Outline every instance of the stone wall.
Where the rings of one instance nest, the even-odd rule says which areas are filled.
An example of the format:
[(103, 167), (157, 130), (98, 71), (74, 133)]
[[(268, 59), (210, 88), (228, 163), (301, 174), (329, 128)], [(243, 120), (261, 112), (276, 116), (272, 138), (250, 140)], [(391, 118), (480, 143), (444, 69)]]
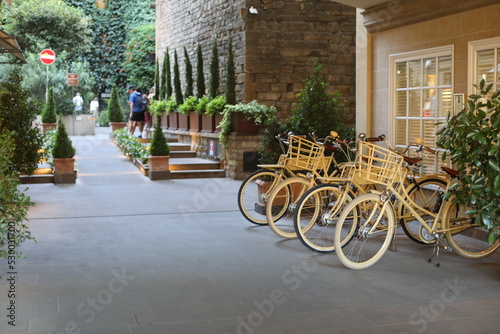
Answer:
[[(280, 114), (287, 115), (296, 99), (296, 95), (303, 87), (303, 80), (313, 71), (312, 66), (316, 58), (323, 66), (322, 74), (329, 85), (328, 89), (341, 91), (349, 100), (352, 114), (349, 120), (353, 122), (355, 94), (355, 47), (356, 25), (355, 8), (343, 5), (327, 0), (306, 1), (302, 0), (291, 0), (273, 1), (265, 11), (259, 1), (251, 0), (156, 0), (157, 22), (157, 33), (156, 53), (161, 65), (167, 46), (169, 50), (173, 68), (173, 51), (177, 51), (182, 83), (184, 64), (183, 46), (187, 48), (196, 76), (196, 48), (199, 42), (204, 54), (204, 67), (207, 90), (209, 82), (209, 67), (213, 40), (217, 41), (219, 54), (221, 87), (222, 92), (224, 87), (228, 40), (232, 37), (237, 79), (237, 99), (246, 102), (256, 99), (262, 103), (276, 106)], [(252, 14), (247, 11), (250, 6), (257, 8), (259, 14)]]

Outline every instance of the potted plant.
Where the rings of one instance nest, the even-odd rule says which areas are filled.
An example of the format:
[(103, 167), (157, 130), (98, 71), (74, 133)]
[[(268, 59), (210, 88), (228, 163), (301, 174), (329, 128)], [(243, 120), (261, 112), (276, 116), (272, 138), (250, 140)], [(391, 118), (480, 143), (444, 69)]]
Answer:
[(161, 117), (157, 117), (157, 123), (156, 121), (150, 148), (150, 156), (148, 157), (149, 171), (148, 173), (151, 180), (170, 179), (169, 162), (170, 157), (169, 155), (170, 151), (170, 147), (167, 142), (166, 138), (163, 132), (161, 121)]
[(122, 109), (119, 103), (117, 90), (115, 85), (113, 85), (111, 92), (110, 100), (108, 106), (108, 110), (109, 124), (111, 127), (111, 132), (125, 127), (124, 117)]
[(76, 178), (76, 174), (74, 170), (74, 156), (76, 151), (72, 144), (64, 125), (61, 119), (59, 118), (54, 145), (52, 149), (52, 154), (54, 162), (54, 181), (56, 184), (63, 183), (75, 183)]
[(205, 113), (214, 117), (214, 132), (219, 132), (218, 127), (219, 123), (221, 122), (223, 117), (222, 112), (223, 112), (226, 105), (226, 99), (224, 95), (219, 95), (208, 102), (206, 106), (206, 111)]
[(189, 115), (189, 130), (192, 131), (197, 132), (201, 130), (201, 115), (196, 110), (198, 103), (198, 98), (195, 96), (190, 96), (184, 100), (183, 104), (178, 107), (181, 113)]
[(205, 95), (198, 99), (198, 103), (195, 108), (196, 113), (200, 115), (201, 115), (201, 132), (212, 133), (215, 129), (215, 127), (214, 116), (206, 113), (206, 107), (208, 103), (209, 103), (211, 99), (207, 96)]
[(221, 145), (225, 146), (227, 142), (227, 137), (230, 133), (249, 134), (258, 134), (260, 131), (263, 125), (267, 125), (275, 119), (276, 109), (275, 107), (269, 107), (254, 100), (248, 103), (241, 103), (234, 105), (226, 105), (223, 114), (223, 118), (219, 126), (221, 129), (219, 134), (219, 138)]
[(48, 93), (46, 102), (45, 102), (41, 116), (42, 128), (43, 133), (56, 128), (57, 124), (57, 118), (55, 108), (55, 102), (53, 90), (53, 87), (50, 87)]
[(168, 98), (166, 102), (166, 114), (168, 117), (168, 128), (173, 130), (178, 129), (178, 114), (176, 111), (178, 107), (178, 105), (176, 101), (172, 98)]

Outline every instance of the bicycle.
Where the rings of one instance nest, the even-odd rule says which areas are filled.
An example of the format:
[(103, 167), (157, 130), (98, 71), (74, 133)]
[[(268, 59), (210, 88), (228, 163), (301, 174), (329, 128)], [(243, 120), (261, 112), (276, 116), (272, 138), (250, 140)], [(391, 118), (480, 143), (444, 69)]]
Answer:
[[(304, 171), (304, 167), (301, 161), (298, 165), (293, 163), (296, 159), (294, 149), (289, 146), (291, 140), (294, 145), (304, 136), (297, 136), (292, 133), (287, 133), (285, 138), (282, 133), (276, 136), (283, 153), (276, 164), (261, 164), (257, 166), (262, 169), (252, 173), (245, 178), (240, 186), (238, 193), (238, 207), (243, 216), (249, 221), (258, 225), (268, 225), (265, 211), (269, 196), (278, 183), (288, 178), (293, 177)], [(288, 149), (284, 148), (288, 145)]]
[[(345, 176), (319, 179), (322, 183), (308, 190), (298, 203), (294, 218), (294, 230), (300, 241), (308, 248), (314, 251), (322, 253), (334, 252), (335, 248), (333, 241), (333, 231), (339, 215), (344, 205), (358, 195), (377, 189), (377, 185), (371, 184), (365, 184), (354, 174), (354, 165)], [(410, 187), (409, 192), (424, 205), (432, 205), (436, 200), (435, 194), (445, 185), (445, 181), (432, 175), (417, 177), (409, 168), (404, 179), (406, 187)], [(410, 235), (412, 225), (408, 215), (405, 211), (397, 212), (404, 231)], [(415, 166), (423, 159), (404, 156), (404, 160), (411, 166)], [(384, 135), (368, 139), (368, 141), (384, 141), (389, 148), (390, 146)], [(419, 144), (417, 152), (425, 148), (423, 144)], [(403, 153), (404, 154), (414, 144), (409, 144)], [(367, 140), (362, 133), (359, 140)], [(414, 240), (418, 242), (418, 237), (412, 236)]]
[[(297, 238), (297, 234), (294, 227), (294, 217), (299, 202), (306, 192), (318, 184), (319, 180), (337, 178), (342, 178), (349, 170), (349, 163), (338, 164), (332, 155), (328, 161), (326, 156), (321, 160), (319, 154), (316, 161), (317, 165), (312, 167), (308, 173), (295, 176), (280, 182), (269, 195), (266, 210), (267, 221), (272, 231), (280, 237), (290, 239)], [(319, 139), (315, 138), (315, 146), (329, 148), (332, 152), (340, 149), (349, 158), (349, 152), (354, 151), (349, 147), (349, 143), (340, 140), (336, 132), (332, 132), (329, 136), (323, 139)], [(325, 164), (332, 164), (335, 166), (334, 170), (327, 175), (322, 175), (316, 172), (318, 170), (327, 171)], [(378, 138), (368, 138), (364, 135), (361, 140), (381, 140)], [(328, 145), (329, 140), (335, 142), (336, 146)], [(309, 154), (307, 151), (301, 151), (302, 156)]]
[[(362, 147), (356, 160), (357, 174), (364, 182), (378, 184), (384, 187), (383, 191), (364, 194), (355, 198), (345, 206), (338, 219), (334, 234), (334, 246), (339, 259), (346, 267), (353, 269), (365, 269), (376, 263), (385, 253), (394, 239), (397, 218), (394, 206), (394, 198), (406, 208), (421, 225), (419, 232), (420, 240), (428, 244), (433, 244), (434, 250), (428, 261), (431, 262), (433, 256), (439, 257), (439, 248), (442, 244), (445, 249), (452, 250), (464, 257), (474, 259), (483, 258), (492, 254), (500, 247), (500, 239), (497, 238), (493, 244), (489, 244), (487, 231), (475, 222), (475, 218), (466, 215), (467, 208), (459, 207), (453, 199), (454, 194), (446, 203), (444, 200), (433, 208), (425, 208), (420, 206), (408, 195), (407, 188), (403, 186), (403, 157), (387, 149), (368, 143), (361, 143)], [(444, 191), (449, 193), (451, 182), (448, 182)], [(447, 240), (448, 246), (443, 245), (443, 238)], [(449, 175), (451, 169), (444, 169)], [(441, 265), (438, 258), (437, 266)]]

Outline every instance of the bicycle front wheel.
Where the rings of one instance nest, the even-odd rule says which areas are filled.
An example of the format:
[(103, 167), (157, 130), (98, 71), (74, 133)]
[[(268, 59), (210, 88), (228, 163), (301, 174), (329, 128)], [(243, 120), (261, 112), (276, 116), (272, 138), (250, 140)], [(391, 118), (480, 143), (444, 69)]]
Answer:
[(324, 253), (334, 252), (335, 248), (333, 240), (335, 226), (344, 204), (352, 199), (350, 195), (332, 184), (322, 184), (308, 190), (299, 202), (294, 217), (294, 228), (298, 238), (307, 248), (317, 252)]
[(483, 227), (479, 224), (475, 222), (475, 217), (471, 217), (466, 212), (470, 209), (455, 202), (455, 195), (449, 200), (448, 205), (443, 214), (443, 227), (445, 230), (445, 237), (450, 246), (455, 252), (464, 257), (472, 259), (478, 259), (486, 257), (497, 251), (500, 246), (500, 240), (498, 237), (492, 245), (488, 241), (488, 230)]
[(394, 237), (396, 222), (396, 216), (393, 207), (389, 201), (382, 201), (379, 195), (370, 193), (359, 196), (346, 205), (340, 216), (335, 229), (334, 236), (334, 244), (336, 253), (340, 261), (347, 267), (355, 270), (368, 268), (377, 262), (385, 253)]
[(310, 188), (312, 184), (310, 179), (299, 177), (292, 177), (280, 182), (273, 190), (269, 196), (269, 199), (266, 208), (266, 216), (268, 224), (274, 233), (283, 238), (292, 239), (297, 237), (294, 227), (294, 217), (298, 202), (301, 198)]
[(242, 183), (238, 192), (238, 202), (239, 210), (246, 219), (251, 222), (258, 225), (267, 225), (267, 222), (265, 210), (270, 193), (277, 184), (282, 181), (284, 177), (280, 172), (276, 172), (269, 170), (259, 170), (249, 175)]

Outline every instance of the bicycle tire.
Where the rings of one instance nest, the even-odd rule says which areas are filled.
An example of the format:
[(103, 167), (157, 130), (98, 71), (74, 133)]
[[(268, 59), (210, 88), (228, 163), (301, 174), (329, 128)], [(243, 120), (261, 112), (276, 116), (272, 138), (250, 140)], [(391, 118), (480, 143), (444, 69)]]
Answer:
[(479, 259), (484, 258), (496, 252), (500, 246), (500, 240), (498, 237), (491, 245), (488, 241), (488, 230), (477, 223), (475, 218), (466, 214), (469, 208), (459, 204), (454, 200), (455, 194), (450, 199), (443, 215), (443, 226), (445, 230), (445, 238), (452, 249), (458, 254), (466, 258), (473, 259)]
[(294, 217), (294, 229), (297, 236), (304, 246), (311, 250), (321, 253), (329, 253), (335, 250), (333, 239), (335, 226), (345, 202), (349, 202), (353, 199), (349, 194), (340, 189), (335, 184), (321, 184), (308, 190), (300, 200), (297, 207)]
[(282, 173), (264, 169), (252, 173), (245, 178), (240, 186), (238, 193), (238, 206), (240, 211), (245, 218), (252, 223), (259, 225), (267, 225), (267, 221), (265, 211), (268, 197), (273, 187), (283, 180), (284, 177)]
[[(442, 195), (445, 191), (448, 182), (442, 178), (432, 177), (425, 177), (415, 183), (410, 184), (409, 188), (407, 191), (409, 197), (421, 208), (437, 213), (442, 205)], [(401, 227), (410, 240), (420, 244), (431, 244), (435, 242), (435, 239), (430, 238), (427, 240), (420, 235), (422, 224), (416, 219), (413, 216), (406, 206), (400, 203), (398, 216)]]
[(294, 227), (293, 218), (295, 214), (296, 206), (302, 196), (311, 186), (311, 180), (301, 177), (292, 177), (284, 180), (275, 187), (270, 194), (268, 202), (266, 206), (266, 215), (267, 221), (272, 231), (279, 236), (283, 238), (290, 239), (297, 238)]
[(367, 268), (375, 264), (386, 252), (394, 236), (396, 225), (396, 216), (390, 201), (383, 202), (380, 198), (380, 195), (369, 193), (357, 197), (346, 205), (340, 216), (335, 229), (334, 236), (335, 251), (342, 264), (351, 269), (358, 270)]

